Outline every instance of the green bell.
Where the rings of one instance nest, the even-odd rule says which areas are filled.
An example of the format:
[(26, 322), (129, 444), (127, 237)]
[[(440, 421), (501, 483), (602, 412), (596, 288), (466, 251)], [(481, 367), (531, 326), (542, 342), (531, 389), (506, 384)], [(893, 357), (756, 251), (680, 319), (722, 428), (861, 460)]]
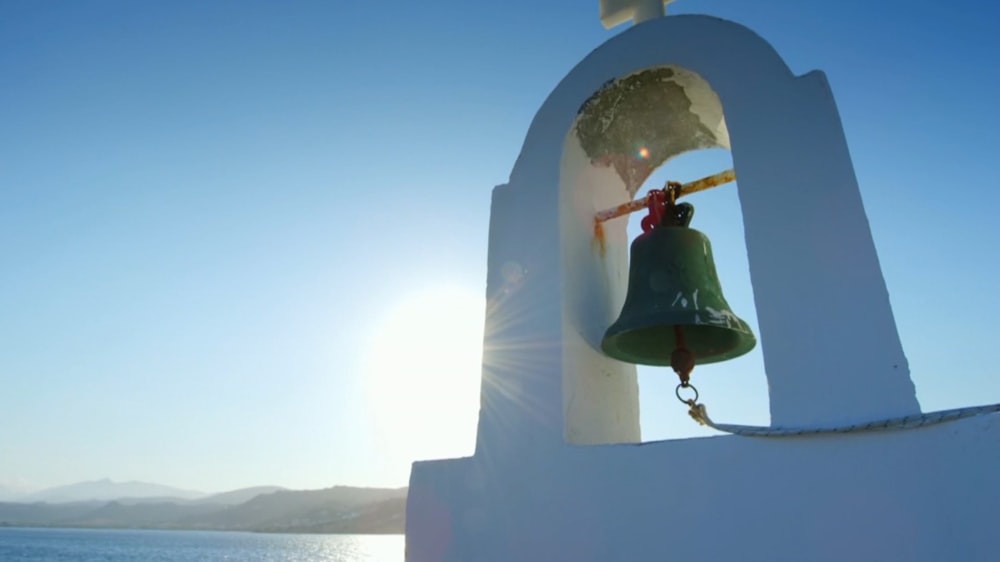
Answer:
[[(713, 259), (710, 242), (704, 234), (687, 226), (694, 211), (690, 205), (682, 204), (676, 206), (680, 213), (671, 213), (668, 220), (637, 237), (631, 245), (628, 292), (618, 320), (607, 329), (601, 344), (602, 351), (610, 357), (629, 363), (662, 366), (674, 366), (675, 370), (688, 372), (696, 364), (705, 364), (731, 359), (749, 352), (756, 345), (756, 339), (747, 323), (734, 314), (723, 296)], [(689, 364), (684, 370), (677, 362)]]

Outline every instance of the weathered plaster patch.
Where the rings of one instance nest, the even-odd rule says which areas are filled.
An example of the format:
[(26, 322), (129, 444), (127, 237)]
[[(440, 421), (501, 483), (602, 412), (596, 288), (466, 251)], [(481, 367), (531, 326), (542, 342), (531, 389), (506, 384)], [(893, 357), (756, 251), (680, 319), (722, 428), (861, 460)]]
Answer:
[(653, 172), (670, 158), (690, 150), (722, 146), (728, 148), (729, 140), (718, 97), (706, 82), (693, 72), (673, 67), (660, 67), (641, 71), (606, 83), (582, 105), (578, 113), (575, 131), (593, 166), (613, 167), (632, 196)]

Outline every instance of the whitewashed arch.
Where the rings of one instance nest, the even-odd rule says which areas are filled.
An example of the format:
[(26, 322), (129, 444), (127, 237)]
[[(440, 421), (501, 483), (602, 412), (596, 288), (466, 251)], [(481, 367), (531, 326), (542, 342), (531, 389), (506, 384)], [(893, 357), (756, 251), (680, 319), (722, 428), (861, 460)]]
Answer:
[[(732, 145), (770, 397), (772, 422), (778, 425), (826, 424), (919, 412), (835, 103), (822, 72), (795, 77), (770, 45), (744, 26), (717, 18), (685, 15), (650, 20), (613, 38), (586, 57), (561, 81), (534, 117), (508, 183), (494, 190), (487, 291), (494, 305), (488, 317), (479, 446), (515, 441), (526, 446), (554, 446), (563, 441), (588, 444), (639, 441), (638, 402), (634, 368), (606, 358), (595, 349), (593, 337), (612, 321), (623, 299), (627, 245), (623, 222), (607, 225), (607, 255), (599, 260), (591, 249), (592, 213), (628, 198), (628, 190), (609, 168), (591, 165), (581, 158), (572, 133), (581, 106), (607, 82), (649, 69), (671, 67), (690, 76), (684, 88), (702, 122), (725, 121), (713, 129), (718, 146)], [(524, 270), (516, 292), (510, 292), (510, 267)]]

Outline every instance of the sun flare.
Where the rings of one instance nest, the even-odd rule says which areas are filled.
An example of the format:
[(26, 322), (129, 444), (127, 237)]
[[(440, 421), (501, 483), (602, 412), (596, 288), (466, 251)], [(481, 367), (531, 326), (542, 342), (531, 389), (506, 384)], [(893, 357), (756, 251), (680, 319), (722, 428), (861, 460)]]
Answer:
[(406, 296), (391, 305), (373, 331), (365, 358), (364, 376), (369, 409), (378, 431), (380, 454), (395, 462), (405, 463), (406, 467), (414, 460), (463, 456), (473, 453), (478, 412), (485, 305), (485, 298), (470, 290), (457, 287), (440, 287)]

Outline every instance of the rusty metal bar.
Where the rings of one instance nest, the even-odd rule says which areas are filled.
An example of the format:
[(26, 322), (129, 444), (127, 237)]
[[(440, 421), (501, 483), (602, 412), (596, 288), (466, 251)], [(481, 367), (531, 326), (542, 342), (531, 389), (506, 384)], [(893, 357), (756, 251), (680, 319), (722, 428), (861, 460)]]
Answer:
[[(734, 169), (729, 169), (722, 172), (683, 184), (677, 190), (676, 197), (678, 198), (734, 181), (736, 178)], [(595, 222), (598, 223), (613, 219), (646, 208), (646, 197), (644, 197), (598, 212), (595, 216)]]
[(724, 184), (737, 180), (734, 169), (729, 169), (722, 172), (690, 182), (681, 185), (677, 197), (679, 197), (706, 190)]

